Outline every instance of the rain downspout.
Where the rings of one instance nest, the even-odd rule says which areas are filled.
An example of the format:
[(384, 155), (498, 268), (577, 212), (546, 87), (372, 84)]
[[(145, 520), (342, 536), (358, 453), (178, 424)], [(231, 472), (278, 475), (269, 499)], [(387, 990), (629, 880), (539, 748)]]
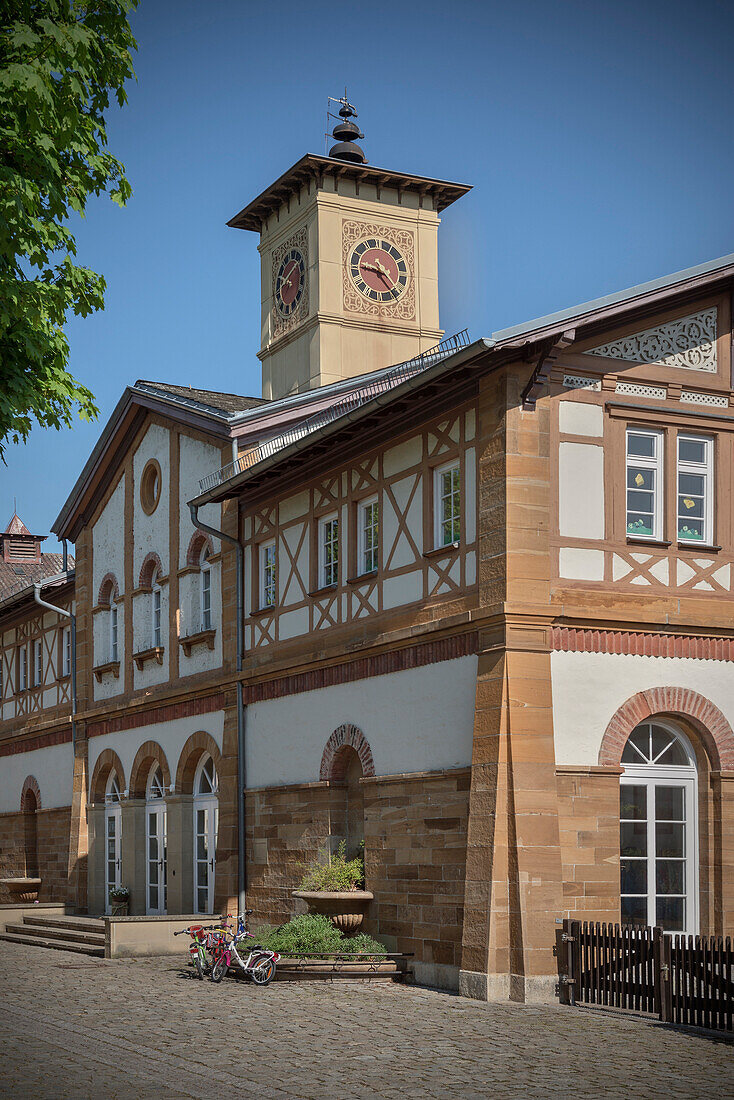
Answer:
[[(245, 711), (242, 692), (242, 685), (238, 680), (237, 687), (238, 792), (237, 804), (238, 809), (238, 909), (240, 914), (245, 913), (246, 903), (245, 814), (245, 793), (246, 777), (245, 754)], [(239, 539), (208, 525), (198, 518), (198, 505), (189, 502), (190, 515), (193, 525), (198, 529), (218, 539), (226, 541), (233, 545), (236, 551), (236, 669), (238, 673), (242, 671), (244, 652), (244, 551)]]

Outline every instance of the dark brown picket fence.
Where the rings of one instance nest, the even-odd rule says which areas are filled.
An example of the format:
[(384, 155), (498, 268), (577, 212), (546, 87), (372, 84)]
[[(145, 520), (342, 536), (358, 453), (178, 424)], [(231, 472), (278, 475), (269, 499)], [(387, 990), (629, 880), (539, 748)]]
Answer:
[(728, 1031), (734, 1030), (734, 953), (730, 938), (666, 935), (661, 928), (642, 927), (582, 922), (566, 919), (557, 933), (556, 951), (559, 971), (558, 999), (567, 1004), (586, 1004), (652, 1014), (665, 1022)]

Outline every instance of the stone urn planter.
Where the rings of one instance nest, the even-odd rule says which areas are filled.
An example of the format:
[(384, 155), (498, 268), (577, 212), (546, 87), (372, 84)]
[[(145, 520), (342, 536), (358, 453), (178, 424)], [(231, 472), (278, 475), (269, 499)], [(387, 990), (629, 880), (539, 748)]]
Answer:
[(292, 892), (292, 896), (306, 900), (310, 912), (328, 916), (336, 927), (346, 935), (356, 934), (362, 926), (365, 911), (374, 896), (370, 891), (358, 890), (337, 892), (296, 890)]
[(0, 885), (5, 886), (8, 890), (11, 896), (13, 902), (17, 901), (31, 903), (38, 901), (38, 895), (41, 883), (41, 879), (36, 877), (16, 877), (14, 878), (6, 878), (0, 880)]

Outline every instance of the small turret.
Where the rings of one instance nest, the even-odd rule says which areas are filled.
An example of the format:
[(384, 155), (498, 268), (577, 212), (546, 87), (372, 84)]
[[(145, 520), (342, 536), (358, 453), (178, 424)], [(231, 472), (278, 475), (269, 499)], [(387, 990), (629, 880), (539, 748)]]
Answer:
[(364, 135), (360, 130), (356, 123), (350, 120), (357, 117), (357, 110), (347, 101), (346, 88), (344, 96), (338, 101), (341, 105), (339, 112), (342, 121), (338, 122), (333, 130), (332, 135), (337, 143), (329, 151), (328, 157), (354, 163), (368, 163), (362, 148), (355, 143), (359, 139), (364, 139)]

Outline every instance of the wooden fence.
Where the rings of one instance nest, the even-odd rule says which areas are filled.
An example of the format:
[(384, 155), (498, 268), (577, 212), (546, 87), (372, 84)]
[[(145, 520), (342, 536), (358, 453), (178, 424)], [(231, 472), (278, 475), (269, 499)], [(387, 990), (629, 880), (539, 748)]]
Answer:
[(734, 951), (730, 939), (667, 935), (659, 928), (590, 923), (566, 919), (557, 933), (556, 953), (558, 958), (559, 981), (558, 992), (561, 1003), (594, 1005), (656, 1015), (661, 1021), (725, 1031), (734, 1031)]

